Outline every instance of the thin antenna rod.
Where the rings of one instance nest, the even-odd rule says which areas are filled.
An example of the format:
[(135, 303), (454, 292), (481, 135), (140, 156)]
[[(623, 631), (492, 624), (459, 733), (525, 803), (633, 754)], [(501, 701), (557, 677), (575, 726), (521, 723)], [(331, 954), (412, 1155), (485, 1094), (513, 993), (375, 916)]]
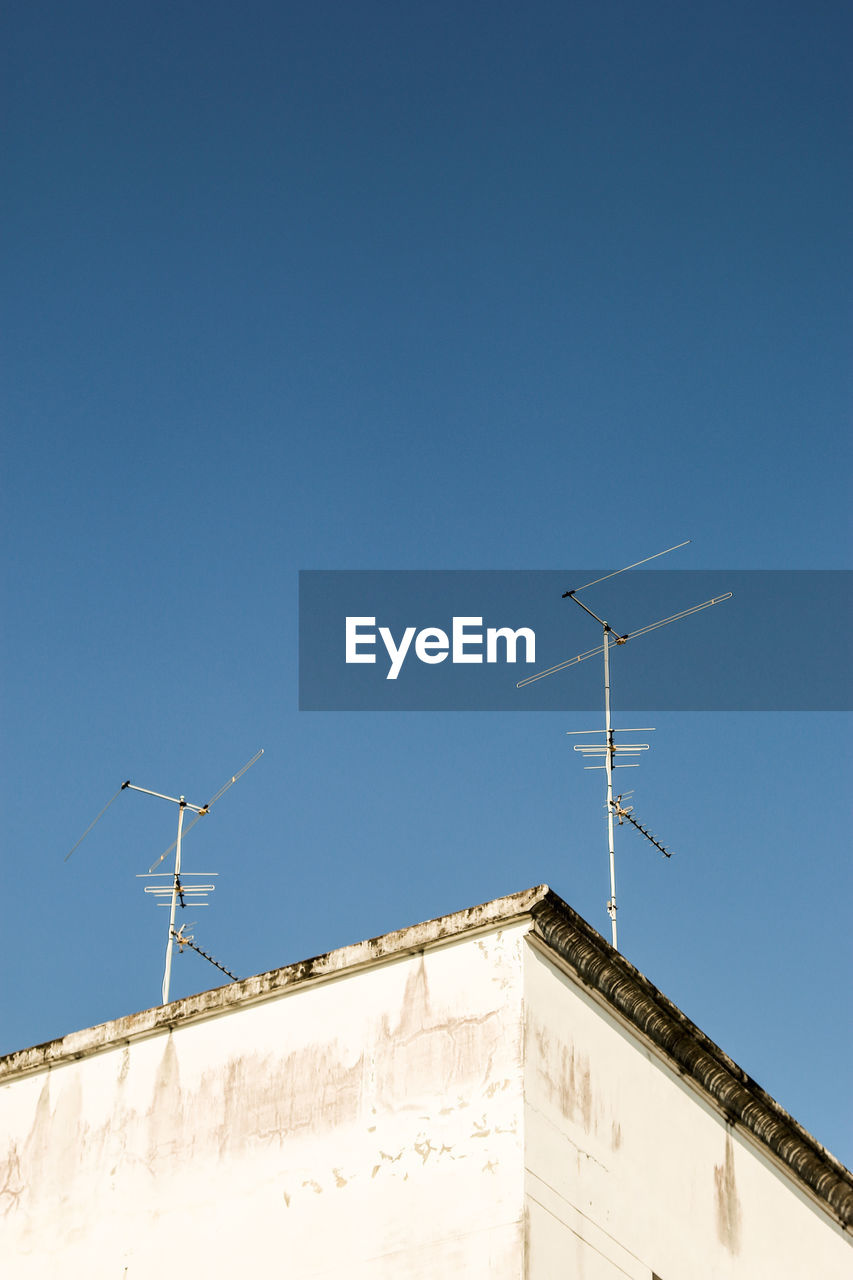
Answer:
[[(234, 775), (225, 783), (207, 804), (197, 810), (197, 816), (187, 825), (183, 834), (186, 835), (202, 817), (206, 816), (213, 804), (257, 762), (264, 753), (264, 749), (260, 749), (257, 753)], [(175, 847), (174, 841), (155, 862), (149, 867), (149, 874), (154, 872), (157, 867), (165, 860)]]
[(64, 861), (68, 860), (111, 805), (121, 792), (131, 784), (127, 781), (120, 787), (103, 808), (94, 820), (89, 825), (81, 836), (71, 849), (65, 856)]
[(672, 622), (680, 620), (697, 612), (732, 598), (733, 593), (728, 592), (722, 595), (696, 605), (630, 633), (624, 637), (623, 641), (637, 638)]
[(614, 571), (588, 583), (581, 587), (576, 588), (571, 592), (566, 593), (566, 595), (572, 595), (617, 575), (639, 566), (663, 555), (687, 545), (692, 540), (688, 540), (646, 558), (617, 571)]
[(585, 652), (548, 669), (527, 677), (517, 683), (516, 687), (520, 688), (574, 665), (603, 652), (603, 644)]
[[(696, 605), (622, 636), (609, 630), (616, 636), (615, 642), (620, 645), (707, 608), (732, 598), (733, 593), (729, 592)], [(527, 677), (517, 683), (516, 687), (520, 688), (604, 652), (604, 645), (595, 648), (540, 672)]]
[[(655, 727), (642, 727), (632, 728), (612, 729), (612, 733), (623, 733), (630, 732), (635, 733), (656, 731)], [(591, 729), (589, 730), (574, 730), (566, 731), (566, 736), (572, 736), (580, 734), (588, 734), (606, 732), (602, 729)]]
[(259, 749), (251, 759), (219, 789), (205, 807), (207, 810), (234, 784), (259, 760), (264, 753), (264, 749)]

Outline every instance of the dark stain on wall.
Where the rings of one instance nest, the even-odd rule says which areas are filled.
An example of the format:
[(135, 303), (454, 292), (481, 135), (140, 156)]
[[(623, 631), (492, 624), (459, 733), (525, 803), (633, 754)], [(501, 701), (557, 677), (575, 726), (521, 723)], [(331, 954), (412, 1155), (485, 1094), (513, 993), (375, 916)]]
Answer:
[(731, 1134), (726, 1132), (724, 1163), (714, 1167), (717, 1232), (721, 1243), (734, 1255), (740, 1250), (742, 1213), (736, 1185), (734, 1150)]

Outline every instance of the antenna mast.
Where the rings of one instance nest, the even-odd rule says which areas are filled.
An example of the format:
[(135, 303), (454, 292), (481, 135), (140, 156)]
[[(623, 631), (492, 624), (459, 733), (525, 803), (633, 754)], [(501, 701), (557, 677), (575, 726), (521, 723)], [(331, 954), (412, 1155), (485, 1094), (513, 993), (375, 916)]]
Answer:
[(610, 672), (609, 663), (609, 629), (605, 624), (604, 633), (604, 684), (605, 706), (605, 736), (606, 746), (605, 759), (610, 881), (610, 897), (607, 904), (607, 911), (611, 921), (612, 942), (613, 948), (618, 950), (616, 914), (615, 853), (613, 811), (613, 795), (612, 778), (614, 749), (611, 716)]
[(621, 635), (615, 632), (608, 622), (600, 617), (578, 598), (580, 592), (688, 544), (688, 540), (618, 570), (611, 572), (563, 594), (563, 599), (571, 599), (603, 628), (603, 644), (519, 681), (517, 689), (603, 653), (604, 679), (604, 708), (605, 714), (604, 745), (579, 745), (574, 750), (590, 756), (605, 756), (603, 765), (585, 766), (589, 768), (604, 768), (606, 775), (606, 792), (610, 893), (606, 908), (611, 924), (611, 938), (614, 949), (618, 949), (615, 859), (614, 816), (620, 823), (626, 820), (667, 857), (671, 856), (664, 846), (631, 815), (631, 806), (622, 806), (623, 796), (613, 797), (613, 768), (635, 766), (616, 762), (616, 755), (634, 755), (647, 748), (647, 744), (615, 744), (614, 734), (622, 731), (613, 729), (611, 711), (610, 653), (612, 644), (620, 646), (631, 640), (731, 598), (730, 592), (693, 606), (634, 631)]
[[(132, 790), (174, 803), (178, 806), (177, 838), (151, 866), (148, 875), (142, 878), (171, 879), (171, 884), (146, 886), (145, 892), (154, 895), (157, 905), (169, 905), (170, 913), (161, 995), (164, 1006), (169, 1002), (172, 956), (175, 945), (181, 952), (185, 945), (196, 951), (232, 978), (232, 974), (193, 942), (193, 938), (183, 936), (183, 928), (175, 930), (176, 905), (208, 905), (200, 900), (215, 888), (214, 884), (191, 883), (182, 881), (182, 840), (199, 819), (209, 814), (212, 805), (257, 762), (264, 753), (261, 748), (243, 767), (226, 782), (207, 804), (200, 806), (189, 803), (184, 796), (173, 797), (134, 785), (129, 780), (125, 781), (72, 848), (66, 856), (67, 860), (100, 819), (121, 791)], [(155, 874), (157, 868), (174, 849), (176, 854), (172, 875)], [(184, 827), (184, 813), (188, 808), (197, 816)], [(188, 873), (183, 874), (196, 876), (200, 873)]]
[(130, 789), (178, 804), (178, 817), (177, 838), (175, 843), (176, 855), (171, 889), (169, 930), (166, 947), (164, 975), (162, 985), (162, 1004), (168, 1004), (169, 998), (175, 919), (178, 900), (185, 906), (184, 891), (180, 876), (181, 871), (182, 837), (185, 810), (189, 808), (199, 816), (209, 812), (209, 804), (205, 806), (198, 806), (188, 803), (183, 795), (177, 798), (154, 792), (134, 785), (128, 781), (123, 784), (123, 789)]
[[(605, 728), (604, 766), (606, 773), (606, 794), (610, 887), (610, 894), (606, 909), (611, 922), (611, 935), (613, 948), (618, 950), (618, 940), (616, 916), (617, 908), (616, 897), (613, 782), (614, 757), (617, 749), (614, 744), (611, 712), (610, 649), (612, 629), (609, 624), (576, 598), (575, 590), (564, 593), (564, 598), (571, 598), (603, 627), (603, 641)], [(616, 644), (624, 644), (628, 637), (616, 636)]]

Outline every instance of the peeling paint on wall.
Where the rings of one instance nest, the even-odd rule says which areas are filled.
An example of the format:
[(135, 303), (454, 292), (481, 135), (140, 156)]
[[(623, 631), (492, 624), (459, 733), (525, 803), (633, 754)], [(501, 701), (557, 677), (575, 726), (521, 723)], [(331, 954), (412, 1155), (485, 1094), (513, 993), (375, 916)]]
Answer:
[[(520, 938), (504, 931), (456, 954), (416, 952), (380, 970), (195, 1027), (170, 1027), (146, 1040), (118, 1043), (107, 1053), (68, 1063), (0, 1090), (0, 1099), (24, 1099), (30, 1124), (8, 1126), (0, 1167), (0, 1225), (15, 1218), (9, 1241), (16, 1256), (30, 1259), (33, 1275), (64, 1274), (85, 1274), (66, 1263), (75, 1243), (122, 1268), (134, 1248), (134, 1263), (181, 1222), (203, 1221), (228, 1187), (229, 1208), (221, 1231), (233, 1234), (240, 1215), (258, 1213), (267, 1200), (262, 1231), (315, 1239), (319, 1213), (351, 1217), (368, 1193), (390, 1207), (387, 1222), (373, 1218), (365, 1234), (379, 1252), (402, 1247), (413, 1220), (427, 1239), (459, 1236), (478, 1197), (484, 1197), (485, 1214), (506, 1223), (505, 1203), (521, 1150), (514, 1118), (521, 1087)], [(418, 1207), (423, 1199), (439, 1208), (425, 1216)], [(50, 1221), (50, 1243), (46, 1249), (44, 1223)]]

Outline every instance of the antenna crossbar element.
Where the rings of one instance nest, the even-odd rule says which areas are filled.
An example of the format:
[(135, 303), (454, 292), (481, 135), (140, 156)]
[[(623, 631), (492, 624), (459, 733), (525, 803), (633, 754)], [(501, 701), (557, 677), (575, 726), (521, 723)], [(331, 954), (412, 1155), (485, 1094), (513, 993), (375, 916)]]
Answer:
[(128, 789), (152, 796), (156, 798), (161, 798), (189, 809), (200, 815), (206, 810), (206, 806), (197, 806), (188, 802), (182, 797), (173, 797), (134, 785), (128, 781), (124, 784), (122, 789)]
[[(649, 749), (649, 744), (637, 743), (617, 743), (613, 741), (613, 734), (629, 732), (650, 732), (655, 731), (653, 727), (642, 729), (611, 729), (610, 746), (607, 742), (574, 744), (572, 749), (585, 759), (592, 758), (603, 758), (610, 752), (613, 768), (636, 768), (638, 764), (624, 762), (624, 757), (638, 757), (641, 752)], [(591, 734), (606, 733), (603, 729), (567, 731), (567, 736), (573, 736), (577, 734)], [(583, 766), (588, 770), (606, 768), (603, 764), (596, 765), (591, 764)]]
[[(215, 886), (202, 884), (191, 886), (181, 884), (178, 892), (187, 895), (202, 894), (206, 894), (214, 891)], [(145, 887), (144, 892), (156, 896), (161, 896), (170, 897), (172, 890), (171, 884), (164, 886), (149, 886)]]
[[(185, 909), (188, 905), (201, 906), (209, 905), (204, 899), (217, 888), (213, 883), (189, 882), (181, 876), (162, 877), (167, 883), (144, 886), (144, 892), (152, 896), (157, 906), (171, 906), (172, 893), (176, 891), (181, 908)], [(192, 875), (197, 873), (183, 873)]]
[(547, 669), (529, 676), (517, 682), (516, 688), (520, 688), (570, 667), (604, 652), (604, 645), (596, 647)]
[[(622, 645), (629, 641), (640, 637), (662, 627), (732, 598), (733, 593), (729, 592), (696, 605), (622, 636), (616, 635), (608, 625), (607, 631), (614, 637), (609, 644)], [(596, 655), (604, 653), (605, 646), (603, 644), (597, 647), (540, 672), (531, 675), (518, 682), (516, 687), (520, 688), (549, 676)]]
[(715, 597), (686, 609), (675, 614), (657, 621), (628, 634), (616, 643), (623, 643), (628, 640), (635, 639), (667, 625), (692, 615), (700, 611), (732, 598), (733, 592), (727, 592), (720, 596)]
[[(614, 756), (612, 768), (639, 767), (638, 762), (637, 764), (618, 762)], [(598, 758), (602, 760), (606, 763), (606, 756), (584, 756), (584, 760)], [(598, 768), (603, 767), (600, 765), (590, 764), (585, 766), (587, 768)]]
[[(221, 787), (207, 804), (194, 810), (197, 815), (186, 827), (182, 835), (186, 835), (202, 817), (207, 816), (213, 804), (253, 766), (264, 754), (264, 750), (260, 749), (246, 764)], [(175, 840), (149, 868), (149, 873), (153, 873), (155, 870), (176, 847), (177, 842)]]
[[(178, 889), (179, 893), (187, 895), (202, 894), (207, 894), (215, 891), (215, 885), (211, 884), (187, 884), (182, 881)], [(163, 886), (146, 886), (143, 892), (156, 896), (161, 896), (170, 897), (173, 887), (171, 883)]]
[[(611, 733), (624, 733), (628, 732), (635, 733), (656, 731), (655, 727), (636, 727), (620, 729), (612, 728)], [(603, 733), (607, 731), (599, 727), (586, 730), (574, 730), (566, 731), (566, 736), (575, 736), (581, 734)]]

